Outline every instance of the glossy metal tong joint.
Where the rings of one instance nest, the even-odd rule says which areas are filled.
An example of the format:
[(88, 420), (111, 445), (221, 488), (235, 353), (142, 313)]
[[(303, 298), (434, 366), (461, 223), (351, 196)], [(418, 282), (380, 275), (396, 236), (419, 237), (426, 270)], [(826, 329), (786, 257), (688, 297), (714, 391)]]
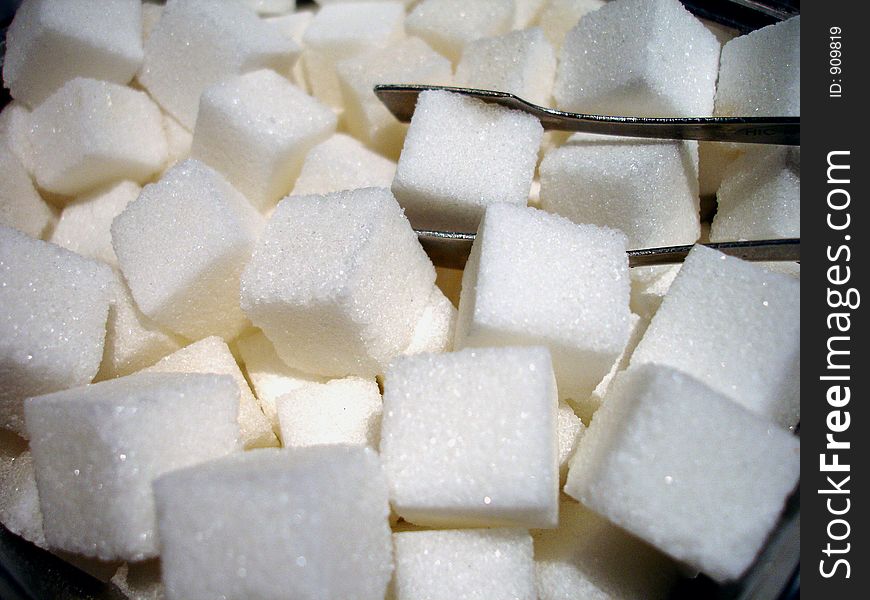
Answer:
[[(475, 237), (474, 233), (416, 230), (419, 241), (432, 261), (437, 266), (460, 269), (464, 268)], [(800, 242), (799, 238), (732, 242), (709, 243), (704, 245), (729, 255), (750, 261), (800, 261)], [(632, 250), (627, 251), (630, 267), (676, 264), (682, 262), (695, 244)]]
[(538, 106), (509, 93), (496, 91), (444, 86), (381, 84), (374, 87), (374, 92), (396, 118), (404, 122), (409, 122), (414, 112), (419, 94), (427, 90), (442, 90), (473, 97), (486, 102), (525, 112), (538, 118), (545, 130), (556, 130), (618, 136), (661, 139), (681, 139), (762, 144), (800, 145), (800, 117), (721, 117), (655, 118), (599, 115), (572, 113)]

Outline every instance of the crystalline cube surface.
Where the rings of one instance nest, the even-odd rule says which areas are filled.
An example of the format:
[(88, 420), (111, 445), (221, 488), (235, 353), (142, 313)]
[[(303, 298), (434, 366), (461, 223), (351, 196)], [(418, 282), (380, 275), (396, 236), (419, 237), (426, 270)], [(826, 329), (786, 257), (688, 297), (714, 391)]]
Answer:
[(408, 347), (402, 353), (408, 355), (425, 352), (438, 353), (452, 350), (458, 311), (440, 289), (436, 285), (432, 291), (428, 303), (415, 327), (413, 337)]
[(548, 0), (538, 18), (538, 24), (544, 31), (551, 44), (558, 50), (561, 46), (567, 33), (586, 15), (606, 4), (606, 0)]
[(369, 187), (390, 187), (395, 173), (396, 163), (366, 148), (357, 140), (345, 134), (338, 133), (313, 147), (306, 156), (293, 190), (294, 195), (326, 194), (334, 192)]
[(17, 229), (34, 238), (39, 238), (53, 218), (52, 211), (35, 189), (26, 169), (12, 150), (4, 141), (0, 138), (0, 224)]

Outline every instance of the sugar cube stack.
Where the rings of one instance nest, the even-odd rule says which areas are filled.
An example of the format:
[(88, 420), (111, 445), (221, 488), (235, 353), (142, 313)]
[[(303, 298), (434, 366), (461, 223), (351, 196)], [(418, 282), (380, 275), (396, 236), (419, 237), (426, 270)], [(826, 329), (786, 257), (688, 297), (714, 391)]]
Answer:
[(592, 225), (579, 225), (536, 209), (497, 204), (488, 208), (477, 234), (463, 277), (455, 342), (456, 348), (515, 345), (544, 345), (550, 348), (561, 399), (568, 399), (583, 418), (591, 417), (592, 408), (587, 402), (589, 395), (608, 371), (625, 345), (630, 332), (629, 279), (625, 236), (617, 231)]
[(337, 64), (336, 70), (345, 110), (344, 118), (348, 131), (374, 149), (388, 157), (397, 158), (400, 153), (408, 126), (398, 121), (373, 93), (375, 84), (411, 82), (418, 84), (441, 85), (453, 85), (453, 75), (450, 61), (436, 52), (418, 37), (410, 37), (379, 50), (374, 50), (345, 59)]
[(277, 410), (283, 447), (299, 447), (335, 444), (359, 445), (377, 448), (379, 439), (382, 402), (378, 386), (374, 379), (365, 379), (356, 377), (331, 380), (327, 383), (309, 385), (288, 393), (278, 400)]
[(280, 429), (277, 411), (277, 402), (279, 398), (289, 393), (309, 385), (326, 383), (327, 379), (299, 371), (290, 367), (280, 359), (272, 344), (261, 331), (255, 330), (238, 338), (235, 343), (244, 366), (247, 377), (250, 381), (264, 414), (270, 419), (274, 432)]
[(273, 600), (284, 598), (352, 598), (360, 600), (383, 600), (392, 570), (387, 486), (377, 454), (368, 448), (331, 446), (291, 449), (261, 449), (168, 474), (154, 483), (162, 551), (163, 576), (168, 597), (190, 600), (211, 599), (219, 596)]
[(409, 34), (420, 37), (436, 50), (454, 63), (458, 62), (465, 46), (474, 40), (506, 33), (512, 28), (514, 16), (514, 0), (477, 0), (471, 5), (461, 0), (421, 0), (407, 17), (405, 25)]
[(306, 76), (314, 96), (338, 112), (343, 108), (342, 94), (336, 74), (336, 66), (339, 61), (376, 49), (388, 47), (404, 38), (404, 6), (398, 2), (350, 2), (324, 5), (315, 15), (303, 36), (304, 51), (303, 58)]
[(556, 57), (554, 49), (540, 28), (535, 27), (526, 30), (514, 31), (498, 36), (481, 39), (470, 43), (465, 47), (456, 69), (455, 84), (459, 86), (508, 92), (539, 105), (549, 105), (556, 68)]
[(346, 134), (337, 133), (312, 148), (307, 154), (293, 189), (293, 195), (325, 194), (340, 191), (369, 187), (390, 187), (395, 174), (396, 163), (364, 147), (361, 142)]
[(51, 547), (102, 559), (140, 560), (158, 555), (153, 495), (149, 492), (152, 480), (163, 473), (238, 451), (238, 387), (230, 376), (148, 372), (28, 399), (24, 408), (35, 468), (46, 539)]
[(538, 17), (537, 22), (555, 49), (559, 50), (567, 33), (586, 15), (606, 4), (608, 0), (547, 0)]
[(17, 229), (34, 238), (40, 238), (53, 220), (53, 213), (34, 187), (26, 169), (5, 141), (0, 140), (0, 225)]
[(263, 413), (226, 343), (220, 337), (208, 337), (182, 348), (160, 360), (143, 371), (162, 373), (208, 373), (232, 376), (239, 389), (238, 419), (242, 444), (247, 449), (261, 447), (277, 446), (278, 442), (272, 430), (271, 423)]
[(631, 358), (631, 366), (652, 363), (670, 366), (691, 375), (720, 393), (749, 409), (765, 416), (785, 427), (793, 427), (799, 420), (800, 308), (800, 281), (702, 246), (696, 246), (689, 254)]
[(327, 139), (335, 130), (336, 118), (331, 110), (272, 70), (259, 70), (219, 82), (203, 91), (193, 137), (191, 156), (216, 169), (260, 211), (267, 210), (290, 192), (302, 166), (306, 153), (316, 144)]
[(146, 93), (116, 84), (92, 79), (76, 78), (66, 83), (31, 112), (31, 142), (33, 153), (33, 175), (39, 186), (52, 193), (70, 196), (122, 179), (144, 182), (162, 169), (167, 159), (167, 144), (159, 109)]
[(694, 243), (700, 234), (697, 142), (664, 141), (575, 134), (562, 146), (548, 152), (540, 164), (540, 204), (543, 209), (566, 217), (577, 223), (589, 223), (621, 230), (627, 236), (629, 248), (645, 248)]
[(167, 4), (145, 45), (144, 61), (138, 79), (152, 97), (184, 126), (192, 131), (195, 125), (201, 93), (212, 84), (232, 76), (261, 69), (272, 69), (282, 73), (288, 70), (298, 57), (299, 49), (293, 42), (265, 23), (250, 9), (237, 2), (224, 2), (220, 0), (173, 0)]
[(420, 318), (415, 327), (412, 340), (402, 354), (409, 355), (426, 352), (433, 353), (450, 351), (452, 349), (458, 312), (451, 302), (436, 285), (435, 286)]
[(399, 160), (392, 190), (414, 228), (472, 232), (476, 230), (485, 208), (493, 203), (507, 203), (524, 206), (527, 201), (543, 133), (540, 122), (530, 115), (443, 91), (425, 91), (419, 95), (418, 101)]
[(562, 46), (554, 90), (555, 102), (560, 109), (577, 112), (627, 116), (671, 117), (709, 116), (713, 114), (720, 46), (714, 35), (677, 0), (615, 0), (584, 16), (566, 36)]
[(241, 299), (243, 310), (273, 343), (279, 356), (290, 366), (314, 374), (336, 377), (352, 375), (367, 377), (381, 373), (389, 361), (407, 347), (431, 293), (435, 277), (434, 269), (397, 203), (387, 188), (367, 188), (318, 196), (291, 196), (278, 204), (241, 279)]
[(557, 398), (549, 351), (539, 347), (474, 348), (451, 353), (417, 355), (396, 359), (385, 374), (380, 451), (388, 479), (393, 508), (406, 522), (437, 527), (554, 527), (557, 520), (558, 478)]
[(264, 220), (250, 203), (217, 172), (192, 158), (169, 169), (158, 182), (144, 187), (138, 199), (130, 203), (114, 221), (111, 229), (114, 249), (124, 276), (141, 311), (156, 322), (192, 340), (218, 334), (228, 340), (238, 335), (245, 328), (247, 321), (239, 306), (238, 285), (241, 272), (250, 257)]
[(644, 365), (619, 374), (570, 465), (565, 491), (609, 520), (678, 559), (720, 581), (734, 580), (747, 569), (775, 524), (786, 498), (797, 482), (799, 473), (799, 439), (685, 374), (660, 365)]
[(0, 320), (0, 410), (0, 427), (10, 429), (22, 435), (26, 434), (21, 409), (24, 398), (87, 383), (96, 375), (102, 357), (106, 323), (111, 295), (112, 272), (108, 266), (83, 257), (52, 244), (34, 239), (14, 229), (0, 225)]
[(112, 296), (107, 319), (103, 358), (95, 380), (100, 381), (128, 375), (151, 365), (182, 347), (183, 339), (162, 327), (144, 315), (138, 308), (120, 271), (114, 269), (112, 285)]
[(0, 523), (11, 532), (42, 548), (47, 547), (43, 531), (42, 520), (34, 471), (32, 455), (28, 448), (27, 442), (12, 432), (0, 429)]
[(666, 598), (677, 576), (677, 570), (673, 561), (659, 551), (616, 526), (586, 507), (570, 498), (563, 498), (561, 502), (559, 528), (552, 530), (535, 530), (531, 532), (534, 542), (536, 585), (539, 600), (571, 600), (581, 598), (619, 598), (627, 600), (650, 600)]
[(117, 259), (113, 249), (110, 229), (113, 220), (129, 203), (137, 198), (141, 190), (139, 185), (130, 181), (122, 181), (81, 196), (64, 208), (49, 240), (54, 243), (87, 257), (102, 261), (117, 268)]
[(424, 598), (435, 600), (446, 600), (459, 597), (471, 600), (510, 599), (521, 600), (536, 600), (532, 539), (526, 530), (501, 528), (497, 529), (410, 531), (393, 534), (395, 557), (394, 600), (413, 600)]
[(143, 55), (141, 32), (142, 10), (139, 0), (105, 0), (97, 4), (86, 0), (28, 0), (22, 4), (8, 30), (3, 73), (4, 86), (9, 88), (13, 97), (34, 108), (67, 82), (79, 76), (124, 84), (130, 82), (142, 63)]
[(775, 146), (768, 148), (753, 148), (728, 167), (717, 195), (718, 208), (711, 227), (710, 241), (719, 241), (800, 237), (800, 148)]

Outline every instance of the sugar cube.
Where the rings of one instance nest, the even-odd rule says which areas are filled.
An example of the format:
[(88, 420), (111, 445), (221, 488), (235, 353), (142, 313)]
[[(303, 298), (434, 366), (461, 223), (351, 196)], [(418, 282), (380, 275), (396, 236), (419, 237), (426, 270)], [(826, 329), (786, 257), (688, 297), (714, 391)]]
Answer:
[(27, 446), (27, 442), (12, 432), (0, 429), (0, 523), (11, 532), (42, 548), (47, 547), (43, 531), (41, 514), (34, 472), (32, 455)]
[(549, 352), (540, 347), (508, 347), (463, 350), (451, 353), (414, 355), (397, 359), (385, 373), (383, 415), (380, 450), (390, 486), (392, 506), (399, 515), (412, 523), (437, 527), (491, 527), (495, 526), (552, 527), (557, 523), (558, 473), (557, 396)]
[(158, 509), (163, 577), (169, 599), (204, 600), (220, 597), (272, 599), (291, 598), (353, 598), (359, 600), (383, 600), (392, 570), (387, 487), (377, 453), (365, 447), (321, 446), (295, 449), (261, 449), (165, 475), (153, 485)]
[[(315, 13), (311, 11), (297, 11), (275, 16), (264, 17), (264, 22), (275, 28), (285, 37), (290, 39), (302, 49), (304, 34), (313, 19)], [(295, 62), (289, 72), (285, 70), (283, 74), (289, 78), (292, 82), (307, 93), (311, 93), (305, 74), (304, 60), (299, 59)]]
[(543, 132), (540, 122), (530, 115), (443, 91), (426, 91), (420, 94), (399, 161), (392, 189), (414, 228), (459, 231), (475, 231), (487, 206), (498, 202), (526, 206)]
[(65, 83), (77, 77), (87, 77), (126, 85), (138, 70), (143, 60), (141, 30), (142, 12), (139, 0), (106, 0), (96, 3), (86, 0), (26, 0), (16, 13), (7, 35), (3, 77), (5, 87), (9, 88), (12, 96), (33, 108), (41, 103)]
[(775, 146), (767, 148), (753, 148), (728, 167), (717, 195), (718, 208), (712, 224), (710, 236), (711, 241), (789, 238), (800, 238), (800, 148)]
[(393, 534), (396, 565), (394, 583), (396, 600), (414, 600), (422, 598), (441, 600), (460, 597), (469, 600), (511, 599), (518, 600), (536, 600), (532, 538), (524, 529), (497, 529), (410, 531)]
[(43, 394), (90, 382), (97, 372), (103, 352), (105, 328), (111, 294), (111, 268), (49, 243), (34, 239), (14, 229), (0, 225), (0, 319), (0, 415), (0, 426), (25, 435), (21, 401), (30, 396)]
[(560, 109), (577, 112), (627, 116), (680, 117), (708, 116), (713, 114), (720, 46), (714, 35), (677, 0), (615, 0), (584, 16), (566, 36), (562, 47), (554, 90), (555, 102)]
[(286, 365), (277, 354), (272, 344), (261, 331), (253, 331), (237, 339), (236, 344), (248, 378), (252, 385), (264, 413), (270, 420), (274, 431), (280, 431), (277, 409), (277, 402), (279, 398), (289, 393), (309, 385), (327, 383), (326, 379), (318, 376), (307, 374)]
[(404, 6), (398, 2), (352, 2), (325, 5), (315, 15), (303, 36), (304, 47), (303, 62), (307, 79), (313, 95), (339, 112), (343, 106), (342, 94), (336, 74), (336, 64), (342, 60), (379, 48), (385, 48), (404, 38)]
[(162, 169), (167, 159), (167, 145), (159, 109), (144, 92), (102, 81), (78, 78), (66, 83), (31, 113), (31, 138), (33, 153), (33, 175), (40, 187), (57, 194), (76, 195), (124, 178), (142, 183)]
[(279, 399), (277, 406), (282, 443), (284, 447), (300, 447), (331, 444), (364, 445), (377, 448), (379, 439), (382, 402), (378, 386), (374, 379), (363, 379), (356, 376), (342, 379), (335, 379), (326, 383), (309, 385), (290, 392)]
[(121, 181), (77, 198), (75, 202), (69, 204), (62, 210), (60, 218), (49, 240), (54, 243), (87, 257), (102, 261), (117, 268), (117, 259), (113, 250), (110, 230), (112, 221), (129, 203), (137, 198), (141, 190), (140, 186), (130, 181)]
[(431, 353), (444, 352), (452, 350), (458, 311), (436, 285), (432, 291), (422, 315), (416, 325), (411, 342), (402, 354), (409, 355), (427, 352)]
[(722, 47), (720, 68), (716, 94), (716, 115), (731, 116), (800, 116), (800, 17), (798, 16), (735, 38)]
[(337, 133), (312, 148), (307, 154), (293, 189), (293, 195), (327, 194), (333, 192), (369, 187), (389, 187), (395, 174), (396, 163), (366, 148), (357, 140), (345, 134)]
[(163, 373), (209, 373), (231, 376), (240, 390), (238, 416), (241, 441), (246, 449), (261, 447), (277, 446), (278, 442), (272, 430), (271, 423), (263, 413), (226, 343), (220, 337), (208, 337), (193, 343), (161, 359), (144, 371)]
[(459, 61), (463, 49), (468, 43), (481, 38), (504, 34), (512, 28), (514, 17), (514, 0), (478, 0), (472, 4), (459, 0), (421, 0), (407, 17), (405, 25), (409, 34), (420, 37), (437, 51), (455, 63)]
[(173, 0), (167, 4), (145, 45), (145, 57), (138, 79), (156, 101), (185, 127), (192, 130), (196, 121), (201, 92), (212, 84), (235, 75), (264, 68), (284, 72), (290, 68), (298, 56), (299, 50), (296, 45), (260, 19), (253, 11), (237, 2), (226, 2), (218, 0)]
[(0, 143), (5, 143), (25, 168), (27, 174), (32, 174), (33, 166), (33, 152), (30, 140), (30, 116), (31, 112), (22, 102), (12, 101), (0, 110)]
[(115, 270), (112, 285), (112, 300), (109, 308), (103, 356), (99, 371), (95, 379), (99, 381), (128, 375), (151, 365), (165, 356), (182, 348), (183, 342), (178, 336), (163, 328), (141, 313), (134, 301), (130, 291), (120, 271)]
[(35, 188), (25, 167), (4, 140), (0, 140), (0, 224), (17, 229), (34, 238), (39, 238), (48, 227), (49, 223), (53, 221), (53, 213), (51, 209), (40, 196)]
[(719, 581), (735, 579), (750, 565), (778, 518), (786, 498), (796, 484), (799, 476), (799, 439), (754, 414), (691, 377), (662, 365), (645, 365), (619, 374), (572, 460), (565, 491), (617, 525)]
[(241, 333), (247, 322), (240, 308), (237, 288), (241, 272), (250, 257), (264, 220), (245, 198), (214, 170), (198, 161), (189, 160), (172, 167), (157, 183), (146, 185), (138, 199), (130, 203), (114, 221), (112, 227), (113, 245), (123, 274), (141, 311), (156, 322), (192, 340), (218, 334), (228, 340)]
[(546, 345), (552, 353), (560, 398), (570, 400), (575, 407), (586, 400), (617, 358), (629, 336), (630, 326), (628, 265), (625, 236), (617, 231), (592, 225), (579, 225), (536, 209), (499, 204), (488, 208), (477, 234), (463, 277), (455, 342), (456, 348), (513, 345)]
[(539, 600), (570, 600), (582, 598), (618, 598), (628, 600), (665, 600), (678, 575), (673, 561), (651, 546), (626, 532), (572, 499), (566, 498), (560, 502), (559, 528), (533, 531), (537, 591)]
[(566, 34), (586, 15), (606, 4), (607, 0), (547, 0), (538, 17), (537, 23), (543, 30), (548, 39), (557, 50), (561, 48)]
[(514, 31), (498, 36), (485, 38), (471, 42), (465, 46), (456, 70), (455, 82), (456, 86), (495, 90), (514, 94), (530, 102), (541, 105), (549, 105), (556, 68), (556, 56), (553, 48), (539, 27), (518, 31)]
[(326, 139), (335, 131), (336, 117), (331, 110), (272, 70), (259, 70), (220, 82), (204, 90), (194, 131), (191, 156), (209, 165), (221, 173), (261, 211), (265, 211), (290, 192), (302, 166), (306, 153), (316, 144)]
[(557, 425), (559, 452), (559, 464), (560, 484), (564, 484), (566, 479), (569, 461), (571, 457), (576, 450), (578, 444), (585, 430), (585, 426), (581, 420), (574, 412), (573, 408), (565, 402), (560, 402), (558, 407), (557, 418)]
[(579, 134), (569, 138), (568, 143), (547, 153), (540, 165), (541, 209), (564, 216), (577, 223), (587, 223), (618, 229), (627, 235), (629, 248), (645, 248), (694, 243), (700, 234), (697, 142), (648, 140)]
[(667, 365), (691, 375), (720, 393), (749, 409), (770, 418), (785, 427), (793, 427), (799, 420), (800, 307), (800, 282), (786, 275), (778, 274), (703, 246), (696, 246), (686, 259), (631, 359), (631, 366), (649, 363)]
[(344, 119), (349, 132), (379, 152), (392, 158), (399, 156), (408, 126), (398, 121), (375, 95), (372, 88), (377, 84), (391, 82), (437, 85), (450, 85), (454, 83), (451, 62), (436, 52), (419, 38), (410, 37), (379, 50), (374, 50), (345, 59), (335, 66), (345, 109)]
[(151, 482), (163, 473), (238, 451), (238, 387), (230, 376), (148, 372), (28, 399), (24, 409), (31, 443), (46, 540), (51, 547), (106, 560), (112, 559), (139, 560), (156, 556), (158, 548)]
[(367, 377), (382, 372), (387, 363), (409, 345), (415, 327), (430, 296), (435, 277), (434, 270), (403, 213), (388, 189), (365, 188), (318, 196), (291, 196), (278, 204), (240, 281), (242, 309), (273, 343), (279, 356), (290, 366), (317, 375), (336, 376), (357, 375)]

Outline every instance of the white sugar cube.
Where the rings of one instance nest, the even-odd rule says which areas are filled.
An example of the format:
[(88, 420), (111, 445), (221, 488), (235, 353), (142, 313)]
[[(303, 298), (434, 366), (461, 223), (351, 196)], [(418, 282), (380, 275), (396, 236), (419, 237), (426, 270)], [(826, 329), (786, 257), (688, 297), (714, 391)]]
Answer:
[(566, 34), (586, 15), (606, 4), (606, 0), (548, 0), (538, 17), (537, 23), (543, 30), (548, 39), (556, 49), (561, 48)]
[(5, 143), (26, 169), (26, 173), (32, 174), (33, 166), (33, 152), (30, 137), (30, 130), (31, 126), (30, 119), (31, 112), (22, 102), (12, 101), (0, 110), (0, 143)]
[(489, 207), (479, 229), (463, 277), (455, 344), (456, 348), (513, 345), (546, 345), (551, 351), (561, 399), (569, 400), (579, 408), (608, 371), (626, 343), (630, 332), (629, 279), (625, 236), (617, 231), (590, 225), (579, 225), (536, 209), (501, 204)]
[(407, 17), (405, 25), (409, 34), (420, 37), (437, 51), (455, 63), (459, 61), (463, 48), (469, 43), (480, 38), (493, 36), (505, 33), (512, 28), (514, 17), (514, 0), (478, 0), (471, 4), (462, 0), (421, 0)]
[(383, 600), (392, 569), (387, 487), (377, 454), (365, 447), (322, 446), (289, 450), (263, 449), (168, 474), (156, 482), (154, 488), (158, 510), (163, 577), (168, 597), (189, 600), (209, 600), (218, 597), (274, 599), (285, 598), (353, 598), (359, 600)]
[(358, 375), (368, 377), (380, 373), (389, 361), (407, 347), (430, 295), (435, 277), (434, 269), (389, 189), (366, 188), (318, 196), (291, 196), (278, 204), (241, 279), (242, 307), (253, 323), (266, 334), (283, 360), (292, 367), (315, 374), (331, 376)]
[(113, 220), (129, 203), (137, 198), (141, 190), (140, 186), (130, 181), (123, 181), (86, 194), (65, 206), (49, 240), (54, 243), (87, 257), (96, 259), (116, 267), (117, 261), (112, 245), (110, 228)]
[(24, 409), (32, 448), (46, 540), (51, 547), (103, 559), (139, 560), (156, 556), (158, 549), (151, 483), (160, 474), (238, 451), (238, 387), (229, 376), (221, 375), (152, 373), (135, 375), (28, 399)]
[(110, 581), (121, 593), (123, 598), (130, 600), (165, 600), (165, 589), (161, 579), (161, 573), (159, 560), (152, 560), (136, 563), (124, 563), (112, 577)]
[(581, 420), (574, 412), (573, 408), (565, 402), (560, 402), (558, 407), (557, 420), (558, 441), (559, 449), (559, 464), (560, 484), (564, 484), (567, 474), (569, 461), (571, 457), (576, 450), (578, 444), (585, 430), (585, 426)]
[(800, 147), (753, 148), (728, 167), (717, 195), (718, 208), (711, 227), (710, 241), (720, 241), (788, 238), (800, 238)]
[(333, 192), (369, 187), (389, 187), (395, 174), (396, 163), (366, 148), (357, 140), (345, 134), (338, 133), (313, 147), (307, 154), (293, 189), (293, 195), (327, 194)]
[(559, 528), (552, 530), (535, 530), (531, 532), (534, 542), (536, 581), (539, 600), (571, 600), (583, 598), (618, 598), (628, 600), (665, 600), (678, 575), (673, 561), (651, 546), (614, 525), (576, 501), (567, 498), (560, 502)]
[(277, 402), (279, 398), (291, 392), (312, 384), (326, 383), (326, 379), (291, 368), (283, 362), (275, 351), (274, 347), (262, 332), (256, 330), (237, 339), (236, 344), (248, 378), (250, 380), (264, 414), (269, 418), (275, 431), (280, 429), (277, 411)]
[(504, 35), (486, 38), (469, 43), (464, 49), (456, 70), (455, 82), (456, 86), (495, 90), (514, 94), (530, 102), (541, 105), (549, 105), (556, 68), (556, 57), (554, 49), (540, 28), (535, 28), (510, 32)]
[(427, 352), (431, 353), (444, 352), (452, 350), (458, 311), (451, 302), (437, 286), (433, 289), (424, 311), (416, 325), (411, 342), (402, 354), (409, 355)]
[(786, 275), (778, 274), (703, 246), (696, 246), (689, 254), (631, 359), (632, 366), (648, 363), (667, 365), (691, 375), (720, 393), (786, 427), (793, 427), (799, 420), (800, 308), (800, 282)]
[(173, 117), (170, 114), (163, 112), (163, 119), (164, 131), (167, 139), (168, 153), (166, 168), (173, 166), (177, 163), (189, 158), (193, 141), (193, 134)]
[(280, 398), (277, 405), (283, 447), (299, 447), (334, 444), (361, 445), (377, 448), (379, 439), (382, 402), (378, 386), (374, 379), (365, 379), (357, 377), (331, 380), (327, 383), (309, 385), (288, 393)]
[(161, 359), (144, 371), (162, 373), (207, 373), (231, 376), (240, 390), (238, 416), (241, 441), (246, 449), (261, 447), (277, 446), (278, 442), (272, 430), (270, 421), (263, 413), (226, 343), (220, 337), (208, 337), (187, 346)]
[(47, 547), (43, 531), (42, 520), (34, 471), (32, 455), (25, 441), (12, 432), (0, 430), (0, 523), (11, 532), (42, 548)]
[(296, 0), (243, 0), (243, 3), (261, 15), (278, 15), (293, 11), (296, 7)]
[(577, 223), (589, 223), (621, 230), (627, 236), (629, 248), (645, 248), (694, 243), (700, 234), (697, 142), (648, 140), (582, 135), (570, 137), (567, 144), (548, 152), (540, 165), (541, 209), (564, 216)]
[(560, 109), (577, 112), (627, 116), (684, 117), (705, 116), (713, 114), (720, 46), (714, 35), (677, 0), (615, 0), (584, 16), (566, 36), (562, 47), (554, 90), (555, 102)]
[(141, 65), (143, 58), (141, 31), (141, 3), (137, 0), (104, 0), (98, 3), (87, 0), (27, 0), (18, 10), (7, 34), (6, 52), (3, 70), (4, 85), (9, 88), (12, 96), (33, 108), (42, 102), (66, 82), (77, 77), (85, 77), (125, 84), (131, 80)]
[(122, 178), (142, 183), (162, 169), (167, 159), (167, 144), (159, 109), (145, 93), (115, 84), (91, 79), (78, 78), (66, 83), (31, 113), (31, 136), (34, 177), (41, 187), (56, 194), (75, 195)]
[(395, 552), (394, 599), (401, 600), (463, 598), (469, 600), (486, 600), (497, 598), (520, 600), (536, 600), (532, 538), (527, 531), (519, 529), (481, 529), (475, 530), (411, 531), (392, 534)]
[(331, 110), (272, 70), (260, 70), (217, 83), (203, 92), (193, 138), (191, 156), (206, 163), (220, 172), (261, 211), (265, 211), (290, 192), (302, 166), (306, 153), (316, 144), (326, 139), (335, 131), (336, 117)]
[(159, 104), (186, 127), (192, 130), (196, 121), (200, 95), (209, 86), (232, 76), (264, 68), (284, 72), (290, 68), (298, 56), (299, 50), (296, 45), (260, 19), (253, 11), (237, 2), (226, 2), (218, 0), (175, 0), (168, 3), (145, 45), (145, 58), (138, 79)]
[(4, 140), (0, 139), (0, 224), (17, 229), (36, 239), (40, 237), (53, 219), (53, 213), (34, 187), (31, 179), (25, 167)]
[[(314, 11), (298, 11), (276, 16), (265, 17), (264, 22), (278, 30), (280, 34), (291, 40), (302, 49), (304, 35), (314, 16)], [(305, 74), (304, 61), (300, 59), (295, 62), (290, 70), (283, 72), (290, 80), (307, 93), (311, 92)]]
[(398, 121), (375, 95), (372, 88), (378, 83), (400, 83), (436, 85), (452, 85), (453, 79), (451, 63), (418, 38), (410, 37), (385, 48), (364, 53), (345, 59), (337, 64), (336, 69), (345, 109), (344, 119), (349, 132), (382, 154), (394, 158), (399, 156), (408, 126)]
[(554, 527), (558, 517), (558, 479), (557, 396), (549, 352), (541, 347), (469, 349), (452, 353), (424, 354), (397, 359), (384, 374), (384, 403), (380, 450), (390, 486), (392, 506), (399, 515), (411, 523), (439, 527), (490, 527), (495, 526)]
[(540, 122), (530, 115), (443, 91), (427, 91), (420, 94), (399, 161), (392, 189), (415, 228), (458, 231), (475, 231), (486, 207), (497, 202), (526, 206), (543, 132)]
[(386, 47), (404, 38), (404, 24), (405, 14), (403, 5), (398, 2), (351, 2), (325, 5), (319, 10), (306, 30), (303, 39), (305, 50), (303, 57), (306, 76), (314, 96), (338, 111), (343, 107), (342, 94), (336, 73), (337, 62), (373, 50)]
[(102, 380), (125, 376), (149, 366), (165, 356), (182, 348), (183, 342), (178, 336), (163, 328), (140, 312), (134, 301), (130, 291), (120, 272), (116, 270), (114, 274), (112, 303), (109, 308), (103, 357), (96, 379)]
[(168, 170), (158, 182), (145, 187), (137, 200), (130, 203), (112, 225), (113, 247), (137, 305), (146, 316), (193, 341), (214, 334), (231, 340), (243, 330), (247, 322), (240, 308), (237, 288), (241, 272), (250, 257), (264, 220), (245, 198), (214, 170), (196, 160), (188, 160)]
[(23, 400), (30, 396), (43, 394), (90, 382), (96, 374), (102, 357), (106, 322), (111, 294), (112, 273), (110, 267), (56, 246), (30, 237), (14, 229), (0, 225), (0, 321), (0, 419), (0, 427), (9, 428), (21, 435), (25, 433), (21, 409)]
[(720, 68), (716, 94), (716, 114), (730, 116), (800, 116), (800, 16), (736, 37), (722, 47)]
[(796, 484), (799, 476), (799, 438), (750, 412), (687, 375), (663, 366), (645, 365), (619, 374), (571, 462), (565, 491), (617, 525), (719, 581), (735, 579), (750, 565), (778, 518), (786, 498)]

